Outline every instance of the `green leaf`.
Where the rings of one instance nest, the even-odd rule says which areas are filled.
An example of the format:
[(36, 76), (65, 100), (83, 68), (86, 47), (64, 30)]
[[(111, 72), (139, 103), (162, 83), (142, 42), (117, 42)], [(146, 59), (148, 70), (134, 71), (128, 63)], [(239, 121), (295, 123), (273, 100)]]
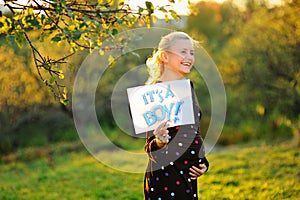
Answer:
[(63, 33), (69, 35), (70, 34), (68, 28), (66, 27), (63, 28)]
[(124, 20), (120, 19), (117, 19), (118, 24), (122, 24)]
[(52, 84), (55, 82), (56, 78), (56, 76), (55, 78), (54, 76), (50, 78), (49, 83)]
[(159, 11), (166, 12), (168, 11), (163, 7), (161, 7), (160, 6)]
[(117, 35), (118, 34), (118, 30), (117, 29), (113, 29), (112, 31), (112, 35)]
[(152, 2), (147, 1), (145, 2), (147, 10), (149, 15), (153, 13), (154, 11), (154, 7), (152, 3)]
[(69, 100), (67, 99), (63, 99), (62, 97), (60, 100), (60, 104), (61, 103), (65, 105), (68, 105), (69, 104)]
[(42, 27), (37, 19), (35, 17), (35, 19), (31, 21), (31, 25), (37, 28), (38, 29), (42, 28)]
[(144, 9), (141, 7), (139, 7), (138, 12), (138, 14), (141, 14), (142, 13)]
[(73, 35), (73, 39), (76, 40), (78, 40), (81, 36), (81, 32), (78, 30), (76, 30)]
[(15, 40), (19, 48), (22, 48), (25, 41), (24, 35), (20, 32), (17, 32), (15, 36)]
[(70, 71), (74, 71), (75, 67), (73, 64), (69, 64), (69, 67), (68, 67)]
[(43, 64), (43, 68), (46, 70), (50, 70), (52, 66), (51, 64)]
[(57, 42), (61, 41), (61, 37), (58, 37), (56, 36), (52, 38), (51, 41), (56, 42)]

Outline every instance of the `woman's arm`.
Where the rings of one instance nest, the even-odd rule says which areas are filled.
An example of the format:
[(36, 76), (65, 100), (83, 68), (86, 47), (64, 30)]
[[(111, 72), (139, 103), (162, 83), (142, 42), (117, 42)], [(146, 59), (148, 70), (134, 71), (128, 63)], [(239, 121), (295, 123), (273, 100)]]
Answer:
[(191, 167), (190, 170), (189, 174), (191, 178), (191, 179), (195, 180), (196, 179), (202, 175), (207, 171), (209, 167), (209, 163), (207, 159), (206, 158), (206, 157), (202, 158), (201, 157), (201, 161), (198, 167), (194, 166)]

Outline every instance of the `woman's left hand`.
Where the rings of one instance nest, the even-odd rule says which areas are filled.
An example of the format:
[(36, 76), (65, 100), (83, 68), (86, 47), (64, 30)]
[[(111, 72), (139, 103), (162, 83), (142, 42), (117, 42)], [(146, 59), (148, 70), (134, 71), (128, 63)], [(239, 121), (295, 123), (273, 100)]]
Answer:
[(190, 169), (189, 175), (190, 175), (192, 180), (195, 180), (196, 179), (205, 173), (207, 169), (207, 166), (204, 164), (199, 164), (199, 168), (194, 166), (193, 165)]

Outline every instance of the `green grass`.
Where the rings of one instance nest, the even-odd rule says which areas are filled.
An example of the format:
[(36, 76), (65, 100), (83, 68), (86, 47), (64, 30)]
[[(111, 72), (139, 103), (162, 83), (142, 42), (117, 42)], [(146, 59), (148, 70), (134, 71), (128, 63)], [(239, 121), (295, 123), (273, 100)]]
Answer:
[(272, 199), (300, 199), (300, 150), (292, 141), (275, 144), (266, 144), (262, 143), (254, 146), (240, 147), (232, 148), (228, 150), (211, 154), (208, 156), (210, 161), (211, 167), (209, 173), (199, 179), (199, 192), (203, 199)]
[[(74, 148), (74, 152), (66, 151), (58, 151), (54, 152), (53, 159), (50, 166), (46, 155), (30, 161), (11, 161), (8, 163), (1, 162), (0, 167), (0, 200), (12, 199), (48, 200), (59, 199), (78, 199), (139, 200), (143, 199), (143, 173), (127, 173), (118, 171), (110, 168), (102, 164), (85, 151)], [(292, 141), (275, 144), (266, 144), (262, 143), (253, 145), (239, 146), (228, 148), (222, 151), (211, 153), (207, 156), (211, 164), (209, 171), (199, 179), (199, 191), (200, 199), (300, 199), (300, 150)], [(145, 166), (145, 160), (132, 160), (124, 158), (121, 154), (114, 154), (114, 159), (120, 159), (120, 162), (130, 168), (132, 163), (132, 165)], [(100, 153), (109, 157), (113, 154), (108, 150), (104, 150)], [(58, 144), (57, 149), (62, 148)]]

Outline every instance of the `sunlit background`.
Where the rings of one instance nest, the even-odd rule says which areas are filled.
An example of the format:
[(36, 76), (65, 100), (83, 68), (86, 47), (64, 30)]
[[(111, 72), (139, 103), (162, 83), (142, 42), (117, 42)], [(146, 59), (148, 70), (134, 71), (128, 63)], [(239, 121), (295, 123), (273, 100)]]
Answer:
[[(125, 26), (108, 34), (116, 34), (122, 30), (148, 26), (168, 28), (186, 32), (201, 44), (214, 61), (224, 82), (227, 96), (227, 109), (225, 125), (213, 152), (208, 153), (207, 158), (212, 163), (208, 173), (199, 179), (199, 199), (242, 199), (300, 199), (300, 151), (300, 17), (299, 12), (300, 4), (299, 0), (273, 0), (191, 1), (192, 6), (188, 6), (187, 1), (183, 0), (168, 8), (176, 10), (182, 19), (177, 21), (169, 19), (168, 23), (164, 14), (156, 12), (151, 23), (147, 24), (147, 18), (142, 17), (132, 26)], [(77, 134), (72, 117), (71, 104), (64, 106), (54, 99), (53, 95), (39, 78), (28, 43), (22, 41), (23, 33), (17, 35), (16, 40), (9, 36), (0, 33), (0, 199), (79, 199), (120, 200), (125, 199), (136, 200), (143, 199), (143, 174), (130, 174), (111, 169), (95, 160), (86, 150)], [(129, 151), (142, 153), (146, 138), (135, 138), (123, 132), (116, 124), (112, 115), (110, 99), (116, 82), (132, 68), (143, 65), (153, 49), (143, 49), (116, 60), (116, 65), (108, 69), (100, 80), (104, 87), (98, 87), (95, 97), (97, 117), (109, 139), (119, 147)], [(44, 38), (44, 42), (40, 41), (44, 33), (29, 26), (27, 32), (36, 48), (46, 57), (57, 58), (70, 53), (70, 45), (66, 42), (54, 42), (62, 38)], [(195, 69), (186, 77), (193, 81), (203, 115), (201, 119), (201, 133), (204, 138), (210, 124), (211, 110), (210, 94), (204, 81)], [(60, 67), (65, 73), (62, 81), (68, 88), (70, 98), (76, 73), (89, 52), (83, 50), (68, 59), (69, 63)], [(125, 167), (132, 169), (132, 165), (144, 168), (146, 163), (142, 160), (132, 160), (123, 156), (114, 154), (105, 143), (99, 150), (103, 156), (115, 160)], [(131, 0), (127, 2), (133, 10), (145, 6), (145, 1)], [(152, 1), (155, 7), (171, 4), (166, 0)], [(3, 16), (12, 17), (11, 13), (3, 9), (4, 1), (0, 1)], [(122, 112), (124, 121), (131, 121), (127, 112)], [(6, 28), (3, 19), (0, 23), (0, 31)], [(76, 31), (73, 25), (71, 31), (67, 28), (65, 32), (72, 34)], [(144, 80), (139, 77), (133, 77), (143, 84)], [(92, 128), (88, 127), (86, 131), (94, 133)], [(130, 16), (128, 21), (135, 18)], [(144, 68), (145, 76), (148, 71)]]
[[(175, 3), (176, 1), (175, 5), (171, 6), (178, 14), (183, 15), (188, 15), (190, 14), (189, 3), (188, 5), (188, 0), (176, 0)], [(128, 3), (131, 7), (133, 9), (137, 9), (139, 6), (144, 8), (146, 0), (126, 0), (125, 3)], [(159, 5), (160, 6), (166, 5), (170, 5), (170, 2), (167, 0), (149, 0), (155, 6)], [(222, 3), (226, 0), (190, 0), (189, 2), (193, 4), (196, 3), (203, 1), (204, 2), (213, 2)], [(283, 3), (283, 1), (281, 0), (267, 0), (268, 5), (270, 6), (279, 5)], [(231, 1), (242, 8), (244, 8), (245, 4), (248, 1), (246, 0), (233, 0)], [(163, 15), (162, 14), (158, 14), (157, 13), (158, 17), (163, 17)]]

